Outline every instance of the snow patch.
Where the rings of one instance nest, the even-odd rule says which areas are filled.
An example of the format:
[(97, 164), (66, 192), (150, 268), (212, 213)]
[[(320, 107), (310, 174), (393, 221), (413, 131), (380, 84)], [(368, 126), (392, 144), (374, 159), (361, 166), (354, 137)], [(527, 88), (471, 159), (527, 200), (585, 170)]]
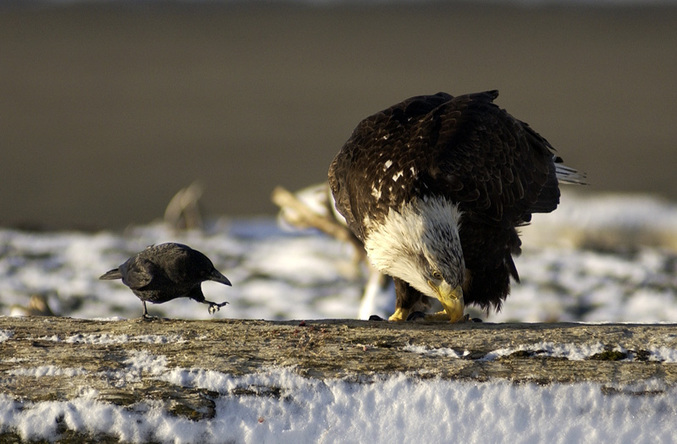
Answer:
[[(544, 386), (503, 382), (454, 382), (435, 379), (422, 381), (401, 375), (380, 378), (369, 384), (352, 383), (340, 380), (319, 380), (302, 378), (288, 369), (270, 369), (261, 373), (237, 377), (221, 373), (196, 370), (171, 370), (163, 377), (173, 383), (212, 390), (222, 395), (215, 399), (215, 417), (197, 422), (168, 413), (157, 403), (150, 402), (131, 409), (96, 401), (90, 393), (67, 402), (22, 403), (0, 394), (0, 422), (3, 428), (16, 431), (24, 440), (53, 439), (58, 436), (57, 426), (89, 434), (105, 433), (123, 441), (194, 442), (266, 442), (270, 443), (363, 442), (383, 443), (402, 442), (446, 442), (451, 435), (458, 441), (477, 442), (600, 442), (670, 442), (674, 437), (674, 419), (677, 415), (677, 407), (673, 401), (677, 393), (674, 388), (656, 387), (649, 393), (642, 387), (630, 392), (592, 383), (556, 384)], [(153, 368), (157, 360), (139, 356), (139, 360)]]
[(460, 359), (469, 354), (468, 350), (460, 353), (450, 348), (430, 348), (423, 346), (406, 345), (403, 349), (405, 351), (428, 356), (433, 357), (445, 357), (456, 358)]
[(29, 368), (25, 368), (11, 369), (7, 371), (7, 374), (15, 376), (43, 377), (44, 376), (63, 376), (70, 377), (84, 375), (88, 373), (84, 368), (62, 368), (51, 365), (44, 366)]
[[(631, 351), (619, 346), (609, 350), (601, 343), (580, 345), (581, 344), (558, 344), (550, 342), (543, 342), (533, 344), (497, 349), (489, 352), (479, 360), (484, 361), (491, 361), (522, 352), (528, 352), (530, 356), (565, 359), (570, 360), (586, 360), (608, 351), (621, 353), (627, 356), (624, 360), (638, 360), (637, 351)], [(448, 348), (431, 348), (424, 346), (407, 345), (402, 350), (432, 357), (445, 357), (459, 359), (464, 358), (470, 355), (470, 351), (466, 350), (461, 352)], [(667, 363), (675, 363), (677, 358), (677, 350), (666, 347), (647, 347), (643, 352), (642, 359)]]
[(558, 344), (547, 342), (543, 342), (529, 345), (523, 345), (513, 348), (508, 348), (498, 349), (491, 352), (484, 356), (483, 360), (490, 361), (521, 351), (526, 351), (536, 353), (541, 357), (563, 358), (569, 360), (585, 360), (596, 354), (601, 353), (605, 351), (604, 345), (600, 343), (592, 344)]
[(12, 338), (14, 334), (14, 332), (9, 330), (1, 330), (0, 328), (0, 343), (3, 342), (4, 342)]
[(179, 335), (144, 335), (132, 336), (124, 334), (120, 335), (102, 334), (76, 334), (63, 339), (56, 336), (47, 337), (42, 339), (54, 342), (62, 342), (74, 344), (80, 343), (93, 344), (137, 343), (159, 344), (172, 343), (184, 343), (189, 342)]

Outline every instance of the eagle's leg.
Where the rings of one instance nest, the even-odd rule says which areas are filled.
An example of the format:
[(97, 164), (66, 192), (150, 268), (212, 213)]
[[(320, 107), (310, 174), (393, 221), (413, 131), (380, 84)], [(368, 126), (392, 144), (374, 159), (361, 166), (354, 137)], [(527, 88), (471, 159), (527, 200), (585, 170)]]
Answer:
[(403, 321), (407, 319), (409, 315), (409, 311), (408, 309), (404, 309), (400, 307), (397, 307), (395, 311), (388, 319), (390, 321)]
[(408, 318), (413, 306), (419, 302), (423, 296), (423, 295), (408, 284), (400, 279), (394, 278), (396, 294), (396, 308), (394, 313), (389, 317), (389, 321), (404, 321)]

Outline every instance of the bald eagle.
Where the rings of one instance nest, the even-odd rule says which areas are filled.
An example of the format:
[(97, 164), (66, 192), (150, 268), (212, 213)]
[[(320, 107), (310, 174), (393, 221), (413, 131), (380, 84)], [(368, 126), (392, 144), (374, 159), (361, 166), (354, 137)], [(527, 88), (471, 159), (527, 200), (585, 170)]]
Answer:
[(328, 177), (336, 208), (357, 238), (362, 241), (370, 261), (378, 270), (394, 278), (396, 291), (396, 309), (390, 320), (407, 320), (415, 306), (427, 296), (438, 299), (444, 310), (425, 318), (455, 322), (465, 319), (464, 306), (473, 303), (484, 309), (499, 309), (510, 291), (510, 277), (519, 282), (519, 276), (512, 257), (521, 253), (521, 242), (516, 228), (530, 222), (533, 213), (549, 213), (559, 205), (559, 182), (584, 183), (584, 175), (562, 164), (553, 147), (527, 124), (515, 118), (492, 102), (499, 95), (496, 90), (453, 97), (445, 93), (413, 97), (362, 120), (330, 165)]

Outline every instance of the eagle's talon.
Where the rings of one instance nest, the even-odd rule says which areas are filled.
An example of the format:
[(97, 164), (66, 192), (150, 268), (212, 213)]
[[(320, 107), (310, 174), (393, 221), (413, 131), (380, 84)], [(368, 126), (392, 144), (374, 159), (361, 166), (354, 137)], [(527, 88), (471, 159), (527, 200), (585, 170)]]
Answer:
[(409, 314), (409, 309), (405, 309), (400, 307), (397, 307), (395, 311), (388, 319), (390, 321), (402, 321), (406, 320)]
[(424, 312), (420, 311), (415, 311), (411, 313), (410, 313), (408, 317), (407, 316), (406, 321), (413, 321), (424, 320), (426, 319), (426, 315)]
[(385, 319), (377, 315), (371, 315), (368, 320), (371, 321), (385, 321)]

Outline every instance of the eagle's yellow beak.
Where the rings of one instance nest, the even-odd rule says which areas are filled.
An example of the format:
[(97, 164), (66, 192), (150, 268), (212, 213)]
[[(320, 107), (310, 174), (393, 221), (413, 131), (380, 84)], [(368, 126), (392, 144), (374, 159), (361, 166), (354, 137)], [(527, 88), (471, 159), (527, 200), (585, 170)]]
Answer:
[(454, 288), (445, 281), (442, 281), (440, 285), (436, 285), (431, 282), (427, 282), (435, 292), (445, 311), (449, 318), (449, 321), (453, 323), (461, 321), (464, 317), (464, 305), (463, 290), (460, 285)]

